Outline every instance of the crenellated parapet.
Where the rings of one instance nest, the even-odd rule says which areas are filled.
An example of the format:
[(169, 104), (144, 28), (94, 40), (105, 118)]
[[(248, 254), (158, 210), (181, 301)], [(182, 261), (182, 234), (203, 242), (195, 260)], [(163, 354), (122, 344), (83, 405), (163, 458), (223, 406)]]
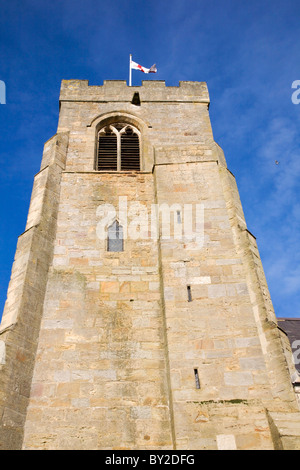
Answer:
[(164, 101), (183, 102), (193, 102), (210, 104), (209, 95), (206, 82), (184, 81), (180, 81), (178, 86), (166, 86), (165, 81), (153, 80), (142, 81), (142, 86), (128, 86), (126, 80), (104, 80), (102, 87), (89, 85), (89, 80), (63, 80), (61, 84), (60, 98), (60, 102), (67, 101), (113, 101), (132, 102), (134, 93), (139, 93), (140, 101), (145, 102), (153, 101), (156, 102)]

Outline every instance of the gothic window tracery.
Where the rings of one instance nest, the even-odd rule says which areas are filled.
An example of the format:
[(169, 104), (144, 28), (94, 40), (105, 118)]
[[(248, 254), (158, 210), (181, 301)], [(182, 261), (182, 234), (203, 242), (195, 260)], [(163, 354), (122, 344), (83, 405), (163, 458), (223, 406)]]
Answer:
[(107, 125), (100, 129), (98, 136), (98, 145), (97, 168), (98, 171), (140, 171), (140, 133), (134, 126), (124, 123), (118, 123)]

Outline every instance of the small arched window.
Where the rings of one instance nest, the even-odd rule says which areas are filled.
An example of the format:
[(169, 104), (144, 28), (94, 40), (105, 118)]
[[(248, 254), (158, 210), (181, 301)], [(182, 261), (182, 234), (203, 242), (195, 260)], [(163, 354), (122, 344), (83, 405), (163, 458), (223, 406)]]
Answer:
[(111, 124), (100, 129), (98, 136), (98, 148), (97, 171), (140, 171), (140, 134), (138, 130), (131, 125), (124, 123)]
[(107, 247), (107, 251), (117, 252), (124, 251), (124, 250), (123, 227), (121, 226), (117, 220), (116, 219), (108, 228)]

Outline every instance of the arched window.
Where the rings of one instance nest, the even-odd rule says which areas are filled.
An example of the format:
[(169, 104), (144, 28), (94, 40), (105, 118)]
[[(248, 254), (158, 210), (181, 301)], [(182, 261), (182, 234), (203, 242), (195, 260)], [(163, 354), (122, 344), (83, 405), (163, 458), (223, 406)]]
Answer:
[(98, 136), (98, 149), (97, 170), (100, 171), (140, 171), (140, 134), (138, 130), (131, 125), (124, 123), (111, 124), (100, 129)]
[(124, 251), (123, 231), (123, 227), (121, 226), (117, 220), (116, 219), (108, 228), (107, 247), (107, 251), (117, 252)]

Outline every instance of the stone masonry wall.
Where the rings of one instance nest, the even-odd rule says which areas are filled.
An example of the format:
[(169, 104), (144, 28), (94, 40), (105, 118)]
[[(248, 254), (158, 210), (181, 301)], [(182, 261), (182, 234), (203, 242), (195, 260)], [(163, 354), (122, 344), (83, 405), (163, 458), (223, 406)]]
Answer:
[[(151, 239), (133, 240), (129, 238), (124, 241), (124, 253), (106, 252), (106, 240), (99, 239), (97, 228), (102, 219), (97, 213), (98, 206), (109, 203), (119, 207), (119, 197), (126, 194), (128, 207), (137, 200), (151, 207), (154, 197), (152, 174), (77, 174), (65, 172), (63, 176), (61, 197), (53, 262), (49, 276), (39, 342), (38, 356), (39, 360), (35, 367), (30, 404), (26, 423), (24, 449), (44, 448), (48, 449), (147, 448), (171, 448), (172, 444), (168, 397), (163, 319), (161, 315), (160, 289), (157, 244)], [(148, 228), (144, 226), (145, 234), (148, 237)]]
[[(247, 228), (234, 177), (227, 168), (223, 151), (214, 141), (208, 112), (209, 98), (206, 84), (202, 82), (180, 82), (179, 87), (166, 87), (164, 82), (146, 81), (139, 87), (128, 87), (124, 81), (105, 81), (103, 86), (90, 86), (86, 80), (63, 80), (61, 89), (58, 134), (45, 145), (41, 171), (36, 177), (26, 231), (19, 240), (0, 338), (0, 410), (2, 423), (0, 435), (2, 448), (44, 449), (260, 449), (299, 448), (299, 411), (255, 239)], [(95, 172), (98, 130), (116, 120), (133, 124), (141, 131), (141, 172)], [(124, 252), (109, 252), (102, 230), (108, 206), (117, 210), (106, 225), (117, 219), (125, 230)], [(191, 211), (198, 216), (190, 228), (188, 222)], [(139, 93), (140, 105), (132, 104), (133, 93)]]

